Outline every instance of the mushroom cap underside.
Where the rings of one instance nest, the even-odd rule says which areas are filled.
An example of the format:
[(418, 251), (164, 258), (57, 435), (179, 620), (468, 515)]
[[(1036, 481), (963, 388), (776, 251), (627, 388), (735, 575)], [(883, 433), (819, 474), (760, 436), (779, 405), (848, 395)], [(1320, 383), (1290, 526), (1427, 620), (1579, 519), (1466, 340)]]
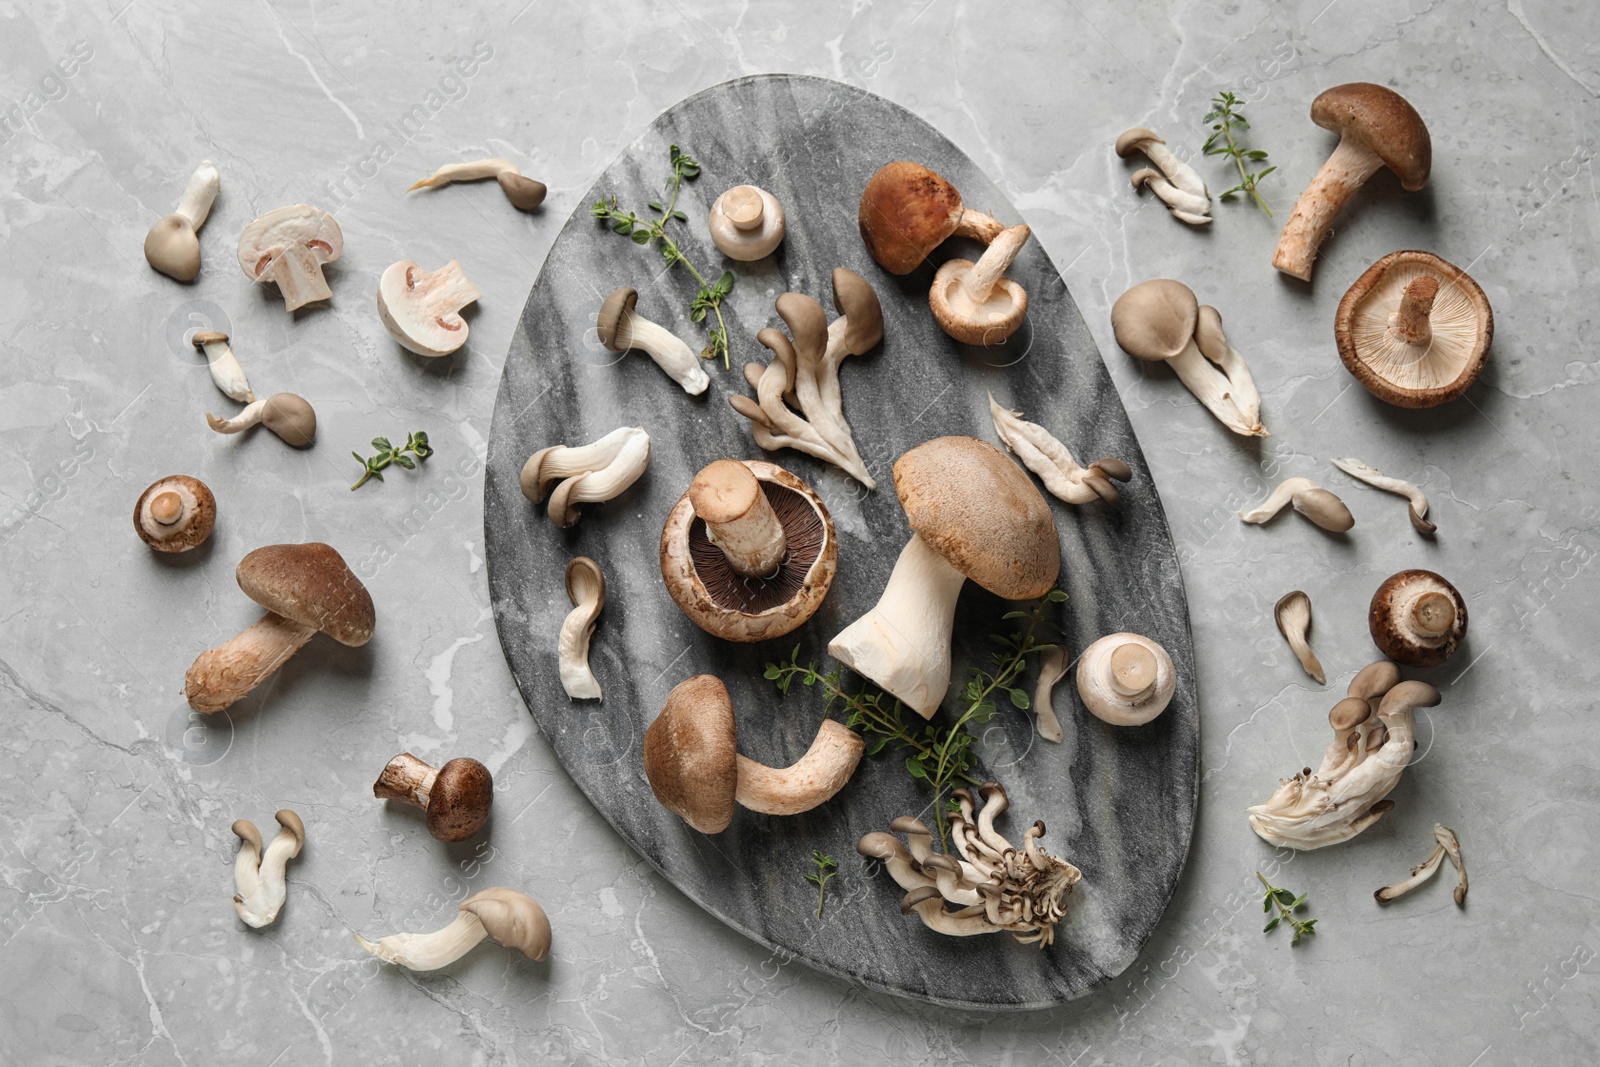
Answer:
[[(214, 527), (216, 516), (216, 503), (213, 494), (205, 484), (187, 474), (162, 477), (146, 488), (135, 504), (133, 520), (136, 531), (146, 544), (161, 552), (182, 552), (194, 548), (208, 539)], [(157, 500), (170, 492), (176, 498), (180, 510), (171, 522), (163, 522), (160, 517), (164, 510), (157, 506)], [(163, 499), (163, 506), (171, 502)]]
[(238, 564), (236, 576), (240, 588), (258, 604), (299, 624), (319, 630), (348, 646), (362, 646), (371, 638), (375, 623), (375, 609), (369, 593), (336, 550), (324, 543), (268, 545), (248, 553)]
[(929, 168), (911, 161), (894, 161), (883, 166), (871, 177), (862, 194), (857, 216), (860, 233), (873, 259), (896, 276), (911, 273), (923, 262), (929, 252), (953, 233), (963, 212), (963, 200), (953, 185)]
[(1020, 326), (1027, 312), (1028, 298), (1025, 289), (1014, 279), (1007, 277), (998, 278), (986, 300), (976, 300), (969, 292), (965, 279), (978, 266), (972, 260), (950, 259), (940, 266), (930, 289), (930, 307), (937, 323), (946, 334), (963, 344), (984, 345), (998, 343), (1011, 336)]
[(646, 730), (643, 745), (643, 766), (654, 794), (662, 804), (702, 833), (720, 833), (732, 822), (737, 784), (736, 727), (731, 699), (722, 680), (710, 675), (697, 675), (678, 684), (669, 695), (663, 710)]
[(1356, 138), (1382, 159), (1384, 164), (1399, 177), (1405, 190), (1416, 191), (1426, 186), (1431, 170), (1431, 137), (1424, 122), (1413, 106), (1401, 95), (1383, 86), (1364, 82), (1356, 82), (1333, 87), (1320, 93), (1311, 104), (1310, 116), (1317, 125), (1346, 137)]
[[(1454, 653), (1467, 632), (1468, 612), (1464, 599), (1454, 586), (1437, 573), (1423, 569), (1408, 569), (1393, 574), (1380, 585), (1369, 604), (1369, 629), (1374, 643), (1387, 658), (1407, 666), (1422, 668), (1441, 665)], [(1415, 628), (1413, 617), (1420, 600), (1441, 596), (1447, 598), (1450, 609), (1447, 628), (1437, 634), (1424, 634)]]

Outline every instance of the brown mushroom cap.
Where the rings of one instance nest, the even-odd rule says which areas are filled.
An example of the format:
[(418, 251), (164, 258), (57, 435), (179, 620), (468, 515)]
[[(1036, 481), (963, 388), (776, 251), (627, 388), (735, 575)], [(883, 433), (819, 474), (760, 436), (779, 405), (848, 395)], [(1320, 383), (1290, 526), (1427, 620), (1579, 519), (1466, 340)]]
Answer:
[(1458, 591), (1440, 575), (1424, 569), (1410, 569), (1396, 573), (1383, 582), (1373, 596), (1369, 608), (1369, 629), (1375, 644), (1391, 660), (1411, 667), (1433, 667), (1444, 663), (1455, 651), (1467, 630), (1468, 616), (1466, 604)]
[(466, 840), (477, 834), (488, 821), (493, 801), (493, 782), (491, 772), (484, 764), (470, 757), (459, 757), (450, 760), (441, 767), (430, 790), (426, 814), (426, 825), (431, 835), (440, 841), (453, 842)]
[(214, 496), (205, 484), (188, 475), (174, 475), (159, 479), (144, 490), (134, 508), (133, 523), (140, 538), (153, 549), (167, 554), (191, 550), (206, 541), (214, 528), (216, 508)]
[(597, 317), (597, 333), (602, 344), (611, 351), (622, 352), (627, 350), (625, 346), (621, 346), (617, 343), (616, 336), (623, 318), (634, 311), (638, 295), (635, 289), (627, 287), (620, 287), (612, 292), (603, 303)]
[(532, 211), (541, 205), (547, 195), (547, 188), (545, 184), (520, 174), (503, 171), (496, 175), (497, 182), (508, 200), (518, 209), (524, 211)]
[(881, 341), (883, 334), (883, 321), (880, 301), (871, 284), (858, 274), (846, 268), (835, 267), (832, 274), (833, 303), (839, 314), (845, 318), (845, 334), (842, 350), (851, 354), (865, 353)]
[[(1405, 249), (1388, 254), (1369, 267), (1344, 295), (1335, 314), (1335, 334), (1340, 357), (1346, 368), (1373, 395), (1386, 402), (1406, 408), (1432, 407), (1458, 397), (1474, 383), (1484, 367), (1493, 335), (1493, 314), (1485, 293), (1468, 274), (1431, 252)], [(1395, 320), (1408, 286), (1424, 277), (1433, 277), (1440, 283), (1427, 317), (1432, 335), (1425, 345), (1408, 344), (1398, 331)]]
[(1199, 306), (1194, 292), (1184, 283), (1170, 279), (1151, 279), (1131, 287), (1115, 301), (1111, 313), (1114, 335), (1120, 346), (1133, 357), (1148, 361), (1172, 360), (1185, 350), (1193, 338), (1199, 322)]
[(1028, 475), (994, 446), (971, 437), (951, 436), (929, 440), (903, 454), (892, 468), (896, 489), (912, 530), (962, 574), (1004, 599), (1018, 600), (1042, 596), (1053, 587), (1060, 573), (1060, 545), (1051, 509)]
[(1431, 171), (1431, 137), (1421, 117), (1406, 99), (1391, 89), (1371, 83), (1357, 82), (1333, 87), (1320, 93), (1311, 104), (1310, 116), (1317, 125), (1363, 144), (1399, 177), (1405, 190), (1418, 191), (1426, 185)]
[(290, 445), (299, 448), (309, 447), (314, 441), (316, 430), (316, 415), (311, 405), (300, 396), (290, 393), (277, 393), (267, 398), (263, 406), (261, 420), (264, 426)]
[(301, 625), (319, 630), (348, 646), (357, 647), (369, 642), (375, 625), (375, 609), (369, 593), (336, 550), (324, 543), (266, 545), (249, 553), (240, 562), (235, 576), (241, 589), (258, 604)]
[(535, 961), (545, 960), (551, 944), (552, 932), (548, 917), (537, 901), (523, 893), (503, 887), (492, 887), (469, 897), (458, 906), (458, 911), (474, 915), (482, 925), (489, 938), (504, 947), (516, 949)]
[(201, 248), (192, 221), (186, 217), (175, 213), (161, 218), (147, 233), (143, 248), (146, 259), (154, 268), (178, 281), (191, 282), (198, 276), (201, 264)]
[(643, 746), (643, 767), (657, 800), (697, 830), (709, 834), (720, 833), (732, 822), (737, 784), (736, 726), (731, 698), (721, 680), (711, 675), (698, 675), (679, 683), (671, 692), (662, 711), (646, 730)]
[[(858, 213), (859, 230), (871, 257), (891, 274), (904, 275), (915, 271), (933, 249), (954, 234), (962, 223), (964, 210), (962, 198), (952, 184), (930, 169), (915, 162), (897, 161), (885, 165), (872, 176), (862, 193)], [(986, 243), (999, 233), (1000, 225), (973, 212), (974, 236)]]

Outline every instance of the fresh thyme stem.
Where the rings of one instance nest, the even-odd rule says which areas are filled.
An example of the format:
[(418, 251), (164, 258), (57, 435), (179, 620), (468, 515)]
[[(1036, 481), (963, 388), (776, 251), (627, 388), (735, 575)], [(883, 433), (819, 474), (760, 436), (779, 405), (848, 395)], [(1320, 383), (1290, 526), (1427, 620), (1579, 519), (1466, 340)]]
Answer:
[[(1274, 214), (1259, 194), (1257, 187), (1260, 180), (1276, 169), (1273, 165), (1253, 174), (1249, 173), (1244, 164), (1247, 159), (1253, 162), (1265, 161), (1268, 154), (1265, 150), (1243, 148), (1236, 139), (1235, 130), (1250, 130), (1250, 124), (1238, 108), (1243, 102), (1231, 92), (1223, 91), (1211, 100), (1212, 108), (1203, 121), (1209, 124), (1212, 131), (1203, 145), (1202, 152), (1207, 155), (1227, 155), (1233, 160), (1241, 180), (1239, 184), (1219, 194), (1219, 199), (1227, 199), (1240, 192), (1246, 192), (1270, 218)], [(1217, 144), (1220, 137), (1224, 144)]]

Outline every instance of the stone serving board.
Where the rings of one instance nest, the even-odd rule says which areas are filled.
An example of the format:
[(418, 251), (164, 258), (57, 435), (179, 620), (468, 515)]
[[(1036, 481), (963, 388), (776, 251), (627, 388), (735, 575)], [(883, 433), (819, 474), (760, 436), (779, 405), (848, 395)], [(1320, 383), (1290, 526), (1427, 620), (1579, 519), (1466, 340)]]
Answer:
[[(891, 102), (830, 80), (772, 74), (711, 87), (669, 109), (603, 173), (557, 237), (521, 315), (496, 402), (487, 464), (485, 518), (488, 577), (500, 640), (526, 704), (566, 770), (610, 824), (671, 882), (710, 913), (764, 946), (876, 989), (950, 1006), (991, 1010), (1044, 1008), (1085, 994), (1129, 966), (1158, 923), (1183, 870), (1197, 809), (1199, 720), (1187, 607), (1174, 545), (1141, 451), (1093, 339), (1063, 281), (1036, 240), (1028, 244), (1011, 272), (1030, 294), (1029, 322), (1002, 348), (966, 349), (937, 330), (926, 300), (934, 264), (897, 279), (869, 259), (856, 229), (857, 199), (870, 174), (890, 159), (917, 159), (952, 180), (968, 204), (1013, 224), (1020, 217), (977, 166), (931, 126)], [(771, 765), (786, 765), (805, 752), (824, 712), (820, 691), (797, 686), (781, 699), (762, 667), (799, 647), (801, 658), (825, 659), (828, 639), (874, 604), (909, 533), (891, 481), (892, 460), (918, 442), (953, 433), (995, 441), (985, 396), (988, 391), (1061, 437), (1081, 461), (1120, 456), (1134, 471), (1118, 506), (1055, 507), (1063, 554), (1061, 624), (1073, 655), (1107, 632), (1138, 630), (1168, 649), (1179, 679), (1170, 709), (1144, 728), (1111, 728), (1086, 713), (1069, 678), (1055, 692), (1066, 741), (1056, 746), (1038, 739), (1030, 715), (1005, 706), (980, 735), (983, 772), (1004, 782), (1013, 802), (999, 828), (1015, 841), (1035, 818), (1047, 822), (1046, 846), (1084, 871), (1054, 945), (1044, 951), (1001, 935), (960, 939), (938, 936), (899, 912), (900, 887), (855, 854), (854, 841), (905, 813), (931, 820), (930, 796), (889, 753), (865, 761), (843, 793), (813, 812), (781, 819), (739, 810), (729, 830), (712, 837), (693, 831), (656, 803), (641, 767), (641, 738), (675, 684), (702, 671), (720, 675), (735, 698), (742, 752)], [(710, 638), (680, 613), (662, 585), (656, 548), (664, 519), (698, 468), (719, 457), (772, 459), (816, 487), (834, 516), (840, 541), (838, 578), (818, 614), (789, 637), (747, 647)], [(783, 291), (808, 293), (831, 309), (830, 275), (836, 265), (861, 273), (881, 296), (886, 334), (879, 348), (842, 366), (845, 412), (879, 488), (870, 493), (832, 468), (793, 451), (763, 454), (726, 398), (745, 389), (740, 364), (769, 357), (753, 336), (778, 320), (772, 302)], [(594, 316), (605, 295), (622, 284), (639, 290), (638, 311), (700, 348), (704, 334), (686, 315), (695, 287), (688, 273), (593, 221), (588, 205), (611, 194), (639, 213), (660, 196), (672, 143), (686, 147), (705, 167), (678, 204), (690, 219), (676, 231), (687, 256), (710, 278), (730, 266), (739, 278), (726, 306), (734, 368), (715, 367), (707, 394), (689, 398), (643, 355), (608, 353), (595, 339)], [(630, 490), (561, 531), (519, 493), (518, 472), (530, 453), (551, 443), (584, 444), (621, 425), (643, 425), (653, 438), (650, 469)], [(610, 589), (590, 657), (605, 694), (602, 703), (568, 701), (556, 675), (555, 636), (567, 610), (563, 568), (580, 553), (600, 562)], [(744, 182), (770, 190), (787, 209), (788, 236), (773, 257), (751, 265), (724, 261), (707, 237), (706, 212), (720, 191)], [(958, 606), (955, 675), (986, 658), (1009, 605), (968, 582)], [(840, 860), (822, 920), (808, 873), (814, 848)], [(978, 249), (953, 241), (933, 257), (976, 256)]]

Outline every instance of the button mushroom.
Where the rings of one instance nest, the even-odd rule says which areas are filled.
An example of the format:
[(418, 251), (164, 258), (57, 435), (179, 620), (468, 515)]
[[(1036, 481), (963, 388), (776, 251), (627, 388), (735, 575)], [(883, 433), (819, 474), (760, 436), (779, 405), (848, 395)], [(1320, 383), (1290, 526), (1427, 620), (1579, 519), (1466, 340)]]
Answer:
[(1204, 182), (1192, 168), (1178, 158), (1154, 132), (1144, 128), (1130, 128), (1118, 137), (1114, 148), (1118, 156), (1125, 159), (1140, 151), (1161, 169), (1162, 175), (1144, 167), (1131, 174), (1131, 184), (1137, 189), (1148, 185), (1165, 204), (1176, 218), (1193, 225), (1210, 224), (1210, 194)]
[(405, 933), (392, 934), (373, 943), (356, 933), (356, 940), (368, 952), (387, 962), (420, 972), (437, 970), (459, 960), (486, 938), (505, 947), (518, 950), (531, 960), (542, 961), (547, 957), (552, 938), (550, 923), (542, 907), (526, 894), (505, 887), (493, 887), (470, 896), (459, 905), (456, 918), (442, 929), (425, 934)]
[(1418, 487), (1407, 481), (1387, 476), (1359, 460), (1352, 458), (1332, 460), (1337, 468), (1351, 477), (1379, 489), (1405, 497), (1409, 503), (1408, 513), (1412, 526), (1420, 533), (1431, 537), (1436, 531), (1436, 525), (1427, 518), (1429, 503), (1427, 497)]
[(1002, 230), (976, 263), (965, 259), (950, 259), (939, 267), (930, 290), (930, 306), (937, 323), (946, 334), (965, 344), (987, 346), (1001, 344), (1018, 330), (1026, 315), (1027, 295), (1021, 284), (1004, 275), (1032, 232), (1027, 225), (1017, 225)]
[(214, 331), (200, 331), (191, 336), (191, 343), (206, 354), (209, 372), (217, 388), (232, 399), (245, 404), (252, 403), (255, 399), (242, 367), (233, 352), (226, 333)]
[(782, 241), (785, 231), (785, 216), (782, 206), (773, 195), (755, 186), (741, 185), (727, 190), (714, 202), (708, 220), (708, 227), (713, 243), (728, 258), (738, 261), (755, 261), (770, 255)]
[(327, 300), (332, 295), (322, 272), (323, 265), (338, 260), (342, 252), (342, 231), (332, 215), (310, 205), (293, 205), (270, 211), (250, 223), (242, 233), (238, 248), (238, 262), (246, 276), (258, 283), (274, 282), (284, 301), (286, 310), (292, 312), (310, 303)]
[(959, 591), (968, 577), (1004, 600), (1023, 600), (1042, 596), (1053, 587), (1060, 573), (1060, 546), (1050, 507), (1025, 473), (994, 446), (969, 437), (942, 437), (924, 443), (903, 454), (894, 465), (894, 483), (913, 534), (900, 554), (878, 604), (831, 640), (829, 654), (930, 719), (949, 687), (953, 617)]
[(602, 699), (602, 690), (588, 663), (590, 640), (606, 601), (606, 582), (599, 565), (588, 557), (580, 556), (570, 560), (565, 573), (565, 586), (572, 608), (564, 620), (558, 637), (558, 672), (563, 687), (570, 699)]
[(214, 164), (208, 160), (201, 163), (190, 179), (175, 211), (156, 222), (147, 233), (143, 247), (145, 258), (153, 268), (179, 282), (191, 282), (198, 276), (201, 264), (201, 251), (197, 234), (208, 217), (219, 189), (219, 174)]
[(402, 753), (389, 761), (374, 784), (373, 793), (376, 798), (398, 801), (424, 810), (427, 829), (435, 839), (446, 842), (464, 841), (476, 835), (488, 821), (493, 801), (493, 782), (490, 770), (476, 759), (461, 757), (451, 759), (437, 770), (410, 753)]
[(1434, 407), (1460, 396), (1476, 381), (1485, 365), (1493, 334), (1493, 314), (1485, 293), (1469, 275), (1431, 252), (1398, 250), (1378, 260), (1348, 289), (1335, 314), (1335, 335), (1341, 359), (1347, 370), (1376, 398), (1399, 407), (1413, 408)]
[(521, 175), (519, 168), (508, 161), (496, 157), (474, 161), (443, 165), (430, 176), (415, 183), (407, 191), (439, 188), (455, 182), (474, 181), (494, 177), (509, 202), (520, 211), (531, 212), (541, 205), (548, 192), (545, 184)]
[(626, 287), (615, 289), (603, 302), (597, 317), (597, 333), (602, 344), (611, 351), (622, 353), (632, 350), (643, 351), (689, 395), (699, 395), (709, 387), (709, 377), (701, 366), (699, 357), (676, 335), (636, 313), (637, 290)]
[(1105, 458), (1096, 461), (1087, 468), (1079, 467), (1067, 447), (1042, 426), (1022, 419), (1021, 414), (1001, 407), (990, 392), (989, 399), (991, 417), (1000, 440), (1029, 470), (1038, 475), (1050, 493), (1067, 503), (1080, 505), (1099, 500), (1114, 504), (1119, 498), (1119, 492), (1112, 480), (1126, 482), (1131, 478), (1131, 469), (1121, 460)]
[(754, 642), (787, 634), (811, 618), (827, 595), (837, 569), (837, 541), (832, 518), (817, 493), (787, 470), (763, 461), (718, 460), (697, 473), (689, 489), (669, 513), (660, 540), (660, 568), (669, 593), (686, 616), (711, 635), (738, 642)]
[(1079, 659), (1077, 671), (1077, 688), (1086, 708), (1099, 719), (1115, 726), (1139, 726), (1152, 720), (1168, 707), (1175, 690), (1175, 671), (1169, 655), (1161, 645), (1138, 634), (1124, 632), (1104, 636), (1090, 645)]
[(316, 429), (316, 415), (310, 404), (298, 395), (287, 393), (278, 393), (251, 403), (237, 415), (230, 419), (223, 419), (207, 412), (206, 419), (211, 429), (222, 434), (237, 434), (258, 424), (262, 425), (292, 446), (299, 448), (309, 447), (314, 441)]
[(547, 447), (533, 454), (523, 467), (520, 477), (521, 491), (530, 502), (539, 503), (548, 495), (547, 515), (560, 528), (570, 527), (580, 519), (579, 504), (604, 502), (619, 496), (643, 475), (648, 466), (650, 455), (650, 437), (642, 427), (621, 427), (585, 446), (572, 447), (561, 445)]
[(199, 654), (184, 678), (186, 698), (192, 709), (209, 714), (224, 709), (251, 692), (320, 630), (346, 646), (359, 647), (371, 639), (376, 617), (370, 595), (336, 550), (323, 543), (268, 545), (248, 553), (239, 563), (235, 577), (245, 594), (268, 610), (259, 621), (222, 645)]
[(146, 488), (136, 502), (133, 517), (134, 527), (141, 540), (153, 549), (165, 553), (187, 552), (205, 542), (213, 531), (216, 515), (216, 504), (213, 494), (203, 482), (186, 475), (174, 475), (159, 479)]
[(881, 267), (895, 275), (906, 275), (917, 269), (932, 250), (952, 236), (972, 238), (986, 245), (996, 239), (1005, 227), (991, 216), (965, 208), (957, 190), (944, 178), (921, 164), (898, 160), (879, 168), (864, 188), (858, 210), (858, 228), (871, 256)]
[(1341, 136), (1336, 147), (1301, 196), (1282, 230), (1272, 264), (1283, 272), (1309, 283), (1320, 244), (1345, 204), (1373, 173), (1386, 166), (1396, 174), (1407, 191), (1418, 191), (1427, 184), (1431, 167), (1431, 139), (1425, 124), (1410, 103), (1393, 90), (1375, 84), (1358, 82), (1333, 87), (1316, 96), (1309, 113), (1314, 123)]
[(1274, 617), (1278, 628), (1286, 640), (1306, 674), (1321, 686), (1326, 684), (1325, 672), (1318, 658), (1309, 643), (1309, 633), (1312, 622), (1312, 608), (1309, 596), (1302, 591), (1296, 590), (1285, 595), (1275, 604)]
[(1286, 479), (1276, 486), (1260, 506), (1237, 513), (1243, 522), (1251, 524), (1263, 524), (1279, 513), (1286, 505), (1290, 505), (1316, 525), (1331, 532), (1346, 532), (1353, 527), (1355, 520), (1348, 508), (1340, 498), (1308, 478), (1299, 476)]
[(643, 744), (643, 766), (656, 799), (693, 828), (707, 834), (721, 833), (731, 822), (735, 804), (767, 815), (792, 815), (811, 810), (838, 794), (853, 774), (865, 748), (860, 735), (835, 720), (824, 719), (807, 753), (787, 768), (771, 768), (736, 752), (737, 730), (731, 698), (721, 680), (711, 675), (699, 675), (681, 682), (672, 690), (662, 711), (647, 729)]
[(451, 259), (445, 266), (434, 272), (425, 271), (412, 261), (400, 261), (387, 268), (381, 277), (377, 293), (377, 304), (380, 317), (391, 334), (404, 347), (415, 354), (431, 357), (446, 356), (460, 349), (467, 341), (470, 327), (460, 313), (462, 308), (480, 299), (481, 293), (467, 278), (456, 259)]
[(1369, 629), (1375, 644), (1391, 660), (1412, 667), (1433, 667), (1444, 663), (1456, 650), (1467, 631), (1467, 607), (1460, 593), (1444, 578), (1429, 570), (1409, 569), (1393, 574), (1379, 586), (1369, 605)]

